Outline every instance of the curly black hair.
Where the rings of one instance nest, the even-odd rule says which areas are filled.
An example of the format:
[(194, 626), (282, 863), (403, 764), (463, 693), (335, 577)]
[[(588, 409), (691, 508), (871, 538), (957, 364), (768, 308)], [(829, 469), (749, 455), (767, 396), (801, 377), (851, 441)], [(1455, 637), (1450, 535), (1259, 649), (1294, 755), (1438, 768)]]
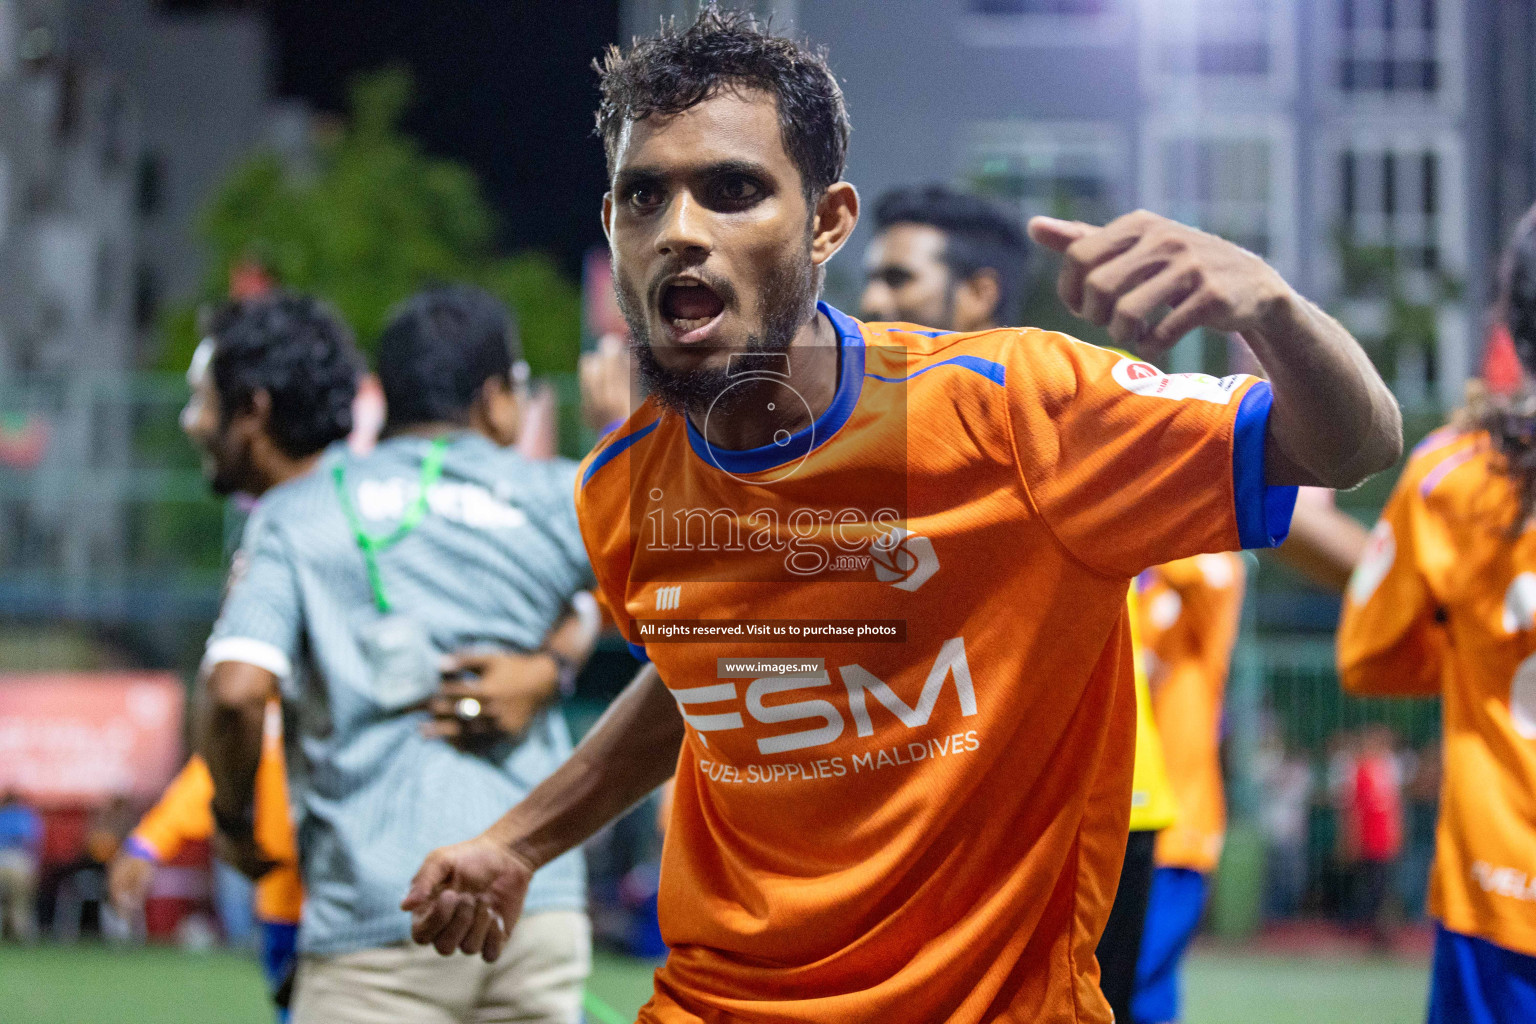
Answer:
[(226, 302), (211, 314), (206, 333), (215, 342), (211, 369), (224, 427), (235, 413), (249, 409), (257, 391), (266, 392), (272, 405), (266, 431), (279, 449), (292, 458), (306, 457), (347, 436), (352, 428), (352, 406), (364, 366), (345, 321), (327, 304), (309, 296), (279, 292), (264, 297)]
[(471, 407), (487, 381), (495, 378), (511, 383), (513, 362), (521, 356), (516, 322), (505, 305), (481, 288), (454, 284), (430, 289), (410, 297), (393, 313), (380, 338), (378, 367), (388, 413), (388, 429), (392, 431), (427, 423), (467, 423)]
[(673, 21), (665, 22), (656, 36), (635, 39), (627, 52), (614, 45), (595, 63), (602, 99), (596, 114), (597, 134), (603, 139), (610, 178), (624, 125), (654, 115), (671, 116), (712, 98), (726, 87), (759, 90), (775, 97), (783, 145), (799, 171), (806, 196), (813, 200), (843, 176), (851, 128), (842, 92), (827, 63), (825, 50), (772, 34), (747, 11), (723, 11), (712, 4), (703, 9), (691, 26), (680, 32)]
[[(1536, 512), (1536, 393), (1527, 380), (1514, 395), (1494, 394), (1479, 380), (1469, 381), (1466, 407), (1456, 415), (1457, 425), (1466, 430), (1486, 431), (1502, 472), (1510, 479), (1518, 499), (1518, 508), (1506, 531), (1511, 538), (1519, 536)], [(1527, 377), (1536, 376), (1536, 206), (1531, 207), (1516, 226), (1504, 253), (1500, 268), (1498, 315), (1508, 330), (1521, 365)]]
[(936, 184), (895, 190), (884, 195), (875, 206), (875, 229), (881, 232), (899, 222), (932, 226), (947, 236), (943, 260), (957, 283), (968, 279), (988, 268), (997, 274), (999, 299), (995, 317), (1000, 324), (1015, 322), (1024, 281), (1028, 249), (1019, 221), (985, 199)]

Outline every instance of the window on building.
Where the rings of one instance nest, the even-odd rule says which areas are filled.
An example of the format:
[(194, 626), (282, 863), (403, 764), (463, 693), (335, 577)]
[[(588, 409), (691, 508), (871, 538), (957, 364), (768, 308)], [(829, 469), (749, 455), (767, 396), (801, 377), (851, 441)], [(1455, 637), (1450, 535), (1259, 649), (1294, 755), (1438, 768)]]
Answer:
[(1029, 47), (1080, 46), (1115, 46), (1127, 40), (1132, 24), (1132, 0), (965, 0), (963, 15), (958, 21), (959, 36), (966, 42), (977, 47), (1015, 46)]
[(1037, 214), (1068, 217), (1101, 223), (1113, 216), (1125, 166), (1124, 143), (1113, 128), (1092, 124), (998, 124), (975, 128), (963, 177), (973, 190), (1015, 206), (1023, 219)]
[[(1103, 224), (1123, 209), (1128, 195), (1129, 142), (1116, 125), (1094, 122), (1019, 122), (986, 123), (973, 126), (968, 135), (960, 178), (965, 187), (1017, 212), (1021, 224), (1033, 215), (1049, 215)], [(1058, 261), (1047, 253), (1030, 259), (1022, 300), (1021, 322), (1045, 329), (1065, 331), (1093, 343), (1110, 344), (1107, 333), (1070, 315), (1054, 292)]]
[(1158, 10), (1156, 23), (1152, 28), (1158, 39), (1158, 68), (1163, 74), (1249, 77), (1269, 75), (1275, 62), (1272, 32), (1280, 0), (1178, 0)]
[(0, 152), (0, 246), (4, 243), (8, 231), (10, 220), (11, 184), (10, 163), (5, 153)]
[(135, 270), (134, 293), (134, 318), (136, 327), (141, 330), (146, 330), (154, 326), (161, 304), (161, 290), (159, 278), (154, 268), (147, 264), (141, 264)]
[(136, 204), (139, 215), (146, 217), (152, 217), (160, 212), (164, 201), (165, 167), (163, 158), (157, 154), (143, 153), (139, 159), (136, 180)]
[(986, 15), (1017, 15), (1038, 14), (1059, 16), (1064, 15), (1099, 15), (1108, 13), (1112, 5), (1112, 0), (970, 0), (970, 8), (974, 13)]
[(1444, 259), (1439, 245), (1441, 200), (1444, 191), (1440, 156), (1433, 150), (1410, 148), (1401, 150), (1347, 150), (1338, 157), (1339, 205), (1345, 237), (1354, 246), (1393, 249), (1405, 268), (1432, 271), (1440, 270)]
[(1265, 137), (1177, 137), (1161, 139), (1156, 157), (1160, 168), (1158, 193), (1151, 199), (1159, 213), (1222, 236), (1262, 256), (1271, 257), (1275, 254), (1272, 166), (1274, 155), (1271, 141)]
[(0, 79), (9, 78), (16, 73), (18, 61), (17, 16), (15, 0), (0, 0)]
[[(1296, 268), (1296, 209), (1294, 183), (1294, 152), (1289, 129), (1282, 120), (1194, 118), (1182, 114), (1152, 119), (1145, 124), (1140, 187), (1140, 202), (1155, 212), (1223, 237), (1265, 258), (1288, 278)], [(1211, 332), (1197, 332), (1178, 344), (1166, 357), (1166, 367), (1177, 371), (1232, 372), (1234, 355), (1225, 336)]]
[(1441, 18), (1439, 7), (1442, 0), (1338, 0), (1339, 51), (1337, 72), (1339, 88), (1348, 93), (1376, 92), (1434, 94), (1441, 88), (1443, 75), (1437, 47)]
[(118, 262), (117, 257), (111, 246), (104, 243), (97, 250), (95, 258), (94, 279), (94, 305), (96, 314), (101, 317), (109, 316), (117, 304), (117, 278)]

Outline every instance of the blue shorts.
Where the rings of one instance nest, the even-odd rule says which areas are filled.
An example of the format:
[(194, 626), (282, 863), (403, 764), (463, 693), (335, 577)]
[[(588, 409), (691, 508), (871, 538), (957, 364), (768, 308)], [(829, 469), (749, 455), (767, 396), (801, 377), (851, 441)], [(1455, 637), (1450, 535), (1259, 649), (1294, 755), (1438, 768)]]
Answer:
[(1484, 939), (1450, 931), (1437, 924), (1427, 1020), (1431, 1024), (1528, 1024), (1536, 1019), (1536, 958), (1505, 949)]
[(1179, 1020), (1181, 1009), (1180, 970), (1183, 956), (1198, 927), (1207, 897), (1209, 883), (1205, 874), (1186, 868), (1158, 867), (1154, 873), (1148, 903), (1147, 914), (1137, 966), (1135, 987), (1130, 1012), (1136, 1024), (1162, 1024)]
[[(296, 924), (262, 920), (259, 924), (261, 965), (271, 994), (276, 998), (280, 990), (289, 982), (296, 967), (297, 954), (296, 947), (298, 928)], [(288, 1011), (280, 1005), (276, 1016), (280, 1024), (288, 1020)]]

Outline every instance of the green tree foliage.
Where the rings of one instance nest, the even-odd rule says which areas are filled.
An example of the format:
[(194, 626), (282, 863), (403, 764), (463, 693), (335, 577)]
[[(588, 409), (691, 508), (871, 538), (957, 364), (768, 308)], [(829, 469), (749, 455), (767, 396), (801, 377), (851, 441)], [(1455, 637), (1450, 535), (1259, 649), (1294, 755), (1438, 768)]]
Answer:
[[(372, 351), (392, 305), (420, 288), (442, 282), (477, 282), (508, 302), (519, 316), (526, 355), (536, 375), (573, 372), (579, 350), (580, 294), (547, 256), (531, 252), (506, 259), (495, 251), (495, 219), (472, 172), (455, 162), (428, 156), (399, 127), (412, 95), (409, 75), (396, 69), (363, 76), (352, 85), (350, 120), (317, 134), (311, 158), (296, 166), (271, 151), (258, 153), (233, 171), (208, 202), (199, 224), (199, 237), (209, 249), (209, 270), (200, 299), (213, 302), (227, 293), (231, 267), (252, 259), (270, 270), (284, 286), (326, 297), (344, 313), (365, 351)], [(167, 315), (162, 367), (184, 369), (197, 340), (194, 311), (183, 307)]]

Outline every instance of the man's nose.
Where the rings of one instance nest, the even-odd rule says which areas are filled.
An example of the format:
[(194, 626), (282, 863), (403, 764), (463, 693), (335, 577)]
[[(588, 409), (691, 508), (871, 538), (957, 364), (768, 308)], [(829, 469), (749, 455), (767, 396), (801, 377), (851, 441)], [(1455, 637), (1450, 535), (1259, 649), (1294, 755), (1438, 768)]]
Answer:
[(687, 192), (682, 190), (669, 205), (656, 241), (656, 247), (659, 254), (663, 255), (696, 257), (707, 254), (713, 249), (709, 231), (709, 213)]
[(195, 430), (198, 413), (195, 403), (195, 399), (189, 401), (181, 410), (179, 416), (179, 425), (184, 434), (195, 439)]

